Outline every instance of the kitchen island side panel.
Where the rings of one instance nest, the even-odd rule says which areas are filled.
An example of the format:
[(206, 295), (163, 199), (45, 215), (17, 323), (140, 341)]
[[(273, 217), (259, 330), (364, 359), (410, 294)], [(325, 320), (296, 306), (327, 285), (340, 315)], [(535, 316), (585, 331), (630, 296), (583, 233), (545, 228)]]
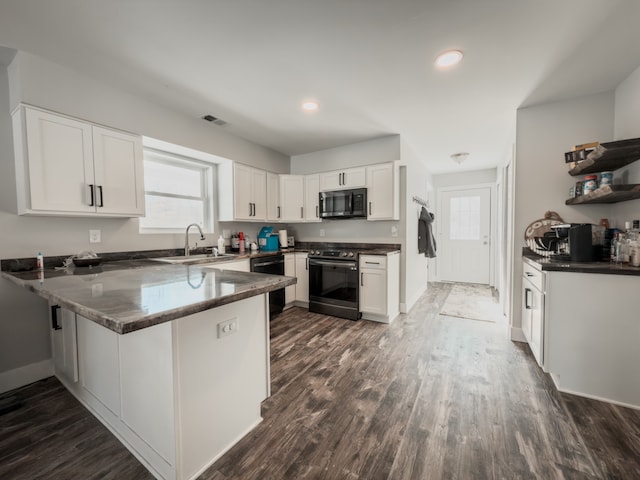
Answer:
[[(196, 477), (230, 448), (261, 421), (261, 402), (269, 395), (268, 343), (269, 339), (267, 294), (263, 294), (173, 321), (177, 398), (180, 429), (178, 434), (179, 464), (178, 479), (191, 479)], [(231, 323), (236, 323), (229, 333), (220, 332)]]
[(544, 350), (548, 358), (548, 370), (552, 375), (559, 390), (640, 409), (640, 320), (640, 276), (573, 273), (569, 272), (547, 272), (545, 303), (546, 314), (545, 325), (546, 329), (545, 338), (548, 346)]

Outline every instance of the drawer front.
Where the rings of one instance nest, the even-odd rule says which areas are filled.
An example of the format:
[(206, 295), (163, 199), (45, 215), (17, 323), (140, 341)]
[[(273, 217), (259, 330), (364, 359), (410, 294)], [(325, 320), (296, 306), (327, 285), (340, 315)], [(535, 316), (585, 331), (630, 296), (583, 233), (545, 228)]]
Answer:
[(359, 264), (360, 268), (375, 269), (386, 269), (387, 265), (387, 257), (380, 255), (360, 255), (359, 260)]
[(541, 271), (533, 267), (529, 264), (523, 261), (523, 278), (527, 278), (534, 288), (535, 287), (538, 291), (543, 291), (543, 281), (544, 277)]

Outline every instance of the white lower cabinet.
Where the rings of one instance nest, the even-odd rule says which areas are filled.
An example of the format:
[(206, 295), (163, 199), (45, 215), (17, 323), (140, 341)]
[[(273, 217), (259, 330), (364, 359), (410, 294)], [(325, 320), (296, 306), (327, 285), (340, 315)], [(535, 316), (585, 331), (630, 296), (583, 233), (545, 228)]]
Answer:
[(308, 254), (303, 252), (295, 252), (295, 271), (297, 279), (297, 283), (295, 286), (295, 298), (297, 306), (308, 307), (309, 299), (309, 277)]
[[(286, 277), (287, 276), (296, 277), (296, 268), (295, 253), (288, 253), (284, 255), (285, 269), (284, 273)], [(285, 308), (292, 305), (296, 298), (296, 285), (292, 285), (285, 288)]]
[(360, 255), (359, 260), (360, 279), (359, 292), (359, 301), (362, 318), (387, 323), (392, 322), (399, 313), (399, 252), (387, 255)]
[(538, 364), (544, 368), (545, 357), (544, 352), (544, 273), (524, 261), (523, 266), (522, 293), (522, 312), (521, 321), (523, 333)]
[[(62, 328), (53, 329), (52, 338), (55, 365), (74, 356), (64, 352), (76, 345), (79, 382), (74, 382), (68, 368), (55, 368), (58, 378), (143, 464), (157, 478), (171, 480), (195, 479), (221, 455), (261, 421), (260, 404), (270, 394), (269, 371), (268, 301), (266, 293), (122, 335), (64, 309), (57, 310), (57, 319)], [(220, 323), (234, 322), (237, 327), (232, 334), (221, 335)]]
[(247, 257), (247, 259), (234, 260), (230, 261), (218, 262), (207, 265), (208, 268), (216, 268), (224, 270), (229, 270), (246, 272), (250, 272), (250, 261)]
[(70, 382), (74, 383), (78, 381), (78, 359), (76, 325), (76, 317), (74, 313), (55, 305), (50, 305), (51, 311), (51, 335), (52, 357), (56, 376), (62, 376)]

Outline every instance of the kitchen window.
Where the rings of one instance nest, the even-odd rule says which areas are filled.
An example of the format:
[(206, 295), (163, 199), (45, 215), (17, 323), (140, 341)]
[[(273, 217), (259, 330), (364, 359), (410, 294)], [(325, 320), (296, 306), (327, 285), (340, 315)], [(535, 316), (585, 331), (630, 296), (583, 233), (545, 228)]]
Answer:
[(196, 159), (145, 147), (144, 156), (145, 208), (146, 216), (140, 219), (140, 233), (182, 233), (188, 224), (197, 223), (206, 232), (213, 233), (213, 178), (215, 166)]

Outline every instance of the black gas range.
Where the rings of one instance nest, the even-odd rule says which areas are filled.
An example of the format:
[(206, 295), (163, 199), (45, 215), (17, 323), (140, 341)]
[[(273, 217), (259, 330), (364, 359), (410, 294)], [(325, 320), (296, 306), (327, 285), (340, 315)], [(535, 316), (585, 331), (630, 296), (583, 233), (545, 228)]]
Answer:
[(351, 249), (311, 249), (308, 254), (309, 264), (309, 311), (355, 320), (361, 317), (359, 310), (359, 284), (358, 251)]

